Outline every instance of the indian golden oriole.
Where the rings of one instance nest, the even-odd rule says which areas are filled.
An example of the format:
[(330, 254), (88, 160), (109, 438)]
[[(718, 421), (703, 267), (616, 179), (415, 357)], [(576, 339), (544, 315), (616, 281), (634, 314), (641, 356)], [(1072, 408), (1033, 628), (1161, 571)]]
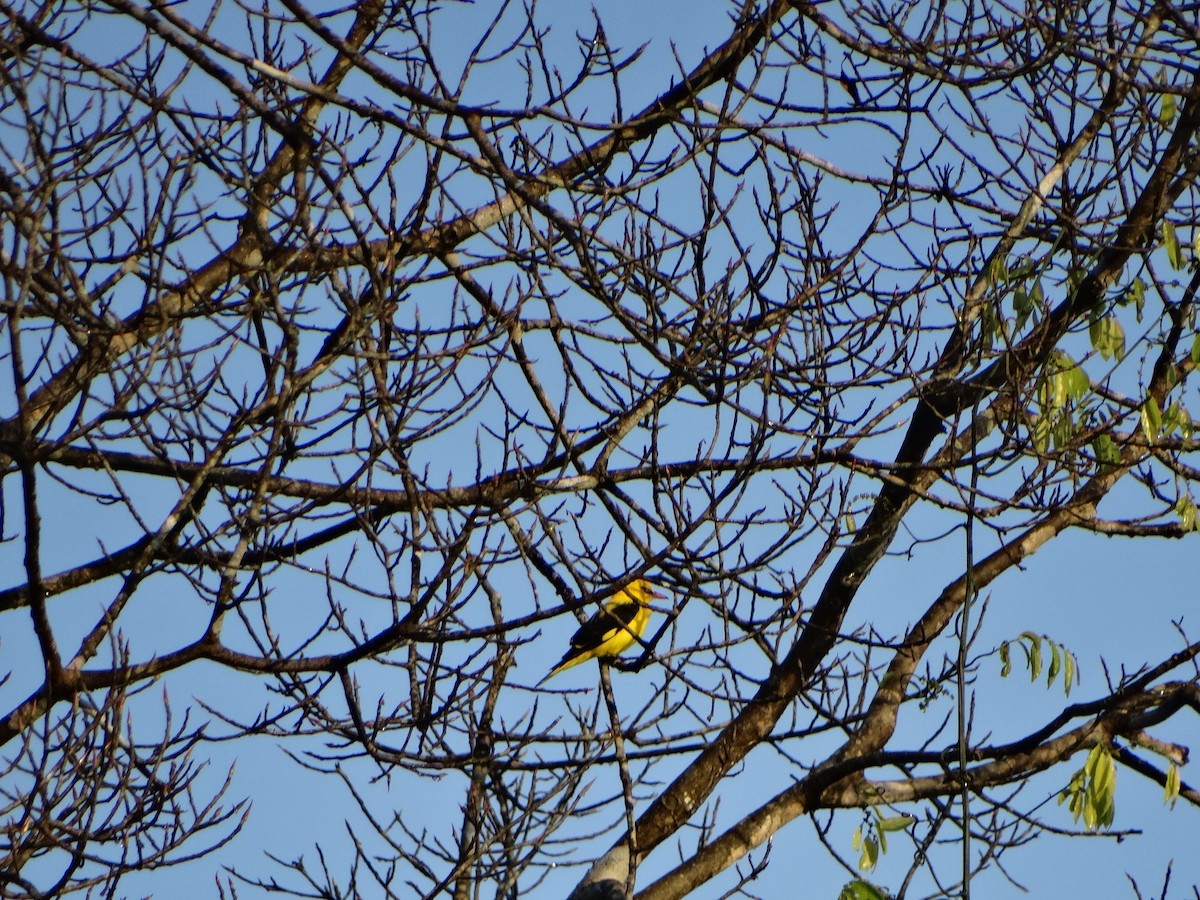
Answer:
[(581, 625), (570, 640), (570, 647), (556, 666), (539, 681), (539, 685), (558, 673), (591, 659), (615, 657), (638, 641), (645, 631), (652, 613), (648, 604), (651, 599), (663, 597), (650, 582), (638, 578), (607, 601), (602, 609)]

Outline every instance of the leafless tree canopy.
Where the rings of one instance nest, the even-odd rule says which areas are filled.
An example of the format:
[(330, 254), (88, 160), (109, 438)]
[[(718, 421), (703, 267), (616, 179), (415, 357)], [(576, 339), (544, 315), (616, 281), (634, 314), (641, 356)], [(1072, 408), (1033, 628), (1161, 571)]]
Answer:
[[(657, 899), (738, 889), (773, 865), (766, 841), (801, 818), (852, 868), (858, 859), (831, 823), (836, 809), (873, 808), (907, 834), (911, 868), (893, 894), (950, 893), (1037, 833), (1110, 828), (1094, 795), (1078, 823), (1026, 783), (1051, 769), (1064, 787), (1089, 758), (1167, 785), (1187, 756), (1177, 728), (1200, 711), (1196, 644), (1186, 633), (1078, 686), (1072, 631), (1022, 637), (991, 625), (992, 583), (1067, 532), (1155, 543), (1196, 530), (1195, 398), (1200, 15), (1189, 3), (697, 2), (663, 35), (649, 3), (639, 5), (366, 1), (345, 7), (210, 0), (0, 0), (0, 229), (3, 699), (0, 894), (122, 896), (121, 879), (210, 853), (223, 895), (266, 887), (300, 896), (515, 897), (546, 890), (548, 866), (624, 847), (597, 875), (612, 893)], [(351, 850), (298, 845), (285, 857), (234, 855), (251, 799), (211, 766), (222, 744), (269, 738), (282, 771), (304, 765), (340, 784), (346, 807), (304, 813), (353, 830)], [(668, 591), (638, 650), (596, 672), (591, 664), (534, 689), (580, 618), (637, 576)], [(991, 733), (1005, 663), (1053, 677), (1058, 713)], [(921, 568), (921, 587), (898, 584), (891, 555)]]

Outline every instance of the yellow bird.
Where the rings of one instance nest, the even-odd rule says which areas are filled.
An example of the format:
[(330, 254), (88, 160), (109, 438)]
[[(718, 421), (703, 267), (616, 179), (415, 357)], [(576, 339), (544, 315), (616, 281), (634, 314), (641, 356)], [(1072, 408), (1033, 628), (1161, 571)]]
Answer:
[(637, 642), (646, 630), (652, 612), (648, 604), (651, 599), (663, 597), (650, 582), (638, 578), (606, 602), (603, 608), (582, 625), (570, 639), (570, 648), (555, 667), (539, 681), (539, 685), (558, 673), (591, 659), (615, 657)]

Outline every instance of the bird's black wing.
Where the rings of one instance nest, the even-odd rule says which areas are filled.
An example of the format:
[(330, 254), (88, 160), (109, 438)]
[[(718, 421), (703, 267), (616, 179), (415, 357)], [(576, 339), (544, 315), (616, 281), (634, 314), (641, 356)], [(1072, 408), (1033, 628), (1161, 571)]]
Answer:
[(629, 600), (620, 602), (599, 611), (579, 628), (570, 640), (571, 651), (567, 654), (568, 658), (579, 652), (586, 651), (599, 646), (618, 629), (629, 625), (636, 618), (641, 606), (635, 601)]

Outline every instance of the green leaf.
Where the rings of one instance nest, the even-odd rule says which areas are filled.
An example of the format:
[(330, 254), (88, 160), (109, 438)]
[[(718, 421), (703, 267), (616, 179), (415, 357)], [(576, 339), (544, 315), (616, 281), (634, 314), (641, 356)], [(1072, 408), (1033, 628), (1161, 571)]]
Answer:
[(1189, 495), (1184, 494), (1176, 501), (1175, 510), (1179, 518), (1181, 527), (1186, 531), (1197, 531), (1197, 507), (1195, 503)]
[(909, 815), (903, 814), (901, 815), (878, 819), (877, 825), (882, 832), (892, 832), (901, 831), (916, 823), (916, 817)]
[(1152, 443), (1156, 441), (1160, 433), (1162, 424), (1162, 415), (1157, 402), (1153, 397), (1148, 397), (1142, 406), (1141, 419), (1142, 430), (1148, 441)]
[[(1063, 678), (1064, 692), (1069, 695), (1072, 687), (1079, 680), (1078, 665), (1073, 653), (1061, 644), (1044, 635), (1040, 635), (1030, 630), (1024, 630), (1018, 636), (1016, 641), (1025, 654), (1032, 682), (1037, 681), (1044, 665), (1045, 653), (1042, 647), (1043, 641), (1049, 649), (1050, 658), (1047, 673), (1047, 687), (1051, 687), (1059, 676)], [(1001, 661), (1001, 677), (1007, 677), (1011, 672), (1011, 641), (1003, 641), (997, 650)]]
[(992, 259), (989, 269), (991, 281), (995, 284), (1004, 284), (1008, 282), (1009, 278), (1009, 270), (1006, 256), (999, 256)]
[[(1066, 388), (1069, 398), (1077, 401), (1087, 395), (1091, 389), (1091, 381), (1084, 370), (1078, 364), (1073, 364), (1071, 368), (1064, 372), (1063, 376), (1066, 381)], [(1120, 349), (1123, 353), (1124, 343), (1124, 336), (1122, 331), (1120, 342)]]
[(1104, 466), (1111, 466), (1119, 464), (1121, 460), (1120, 448), (1109, 434), (1103, 433), (1093, 438), (1092, 445), (1097, 461)]
[(1016, 318), (1015, 325), (1018, 330), (1023, 326), (1033, 312), (1042, 306), (1044, 299), (1044, 291), (1040, 279), (1036, 279), (1030, 287), (1020, 286), (1014, 288), (1012, 296), (1013, 309)]
[(991, 351), (995, 344), (995, 337), (1001, 333), (999, 317), (993, 305), (983, 306), (979, 319), (981, 344), (982, 350), (986, 353)]
[(1063, 666), (1064, 668), (1064, 680), (1063, 682), (1065, 695), (1069, 696), (1074, 681), (1078, 678), (1078, 674), (1074, 656), (1070, 651), (1065, 651)]
[(1051, 651), (1051, 661), (1048, 670), (1048, 676), (1047, 687), (1052, 686), (1056, 678), (1060, 673), (1062, 669), (1062, 660), (1063, 652), (1061, 646), (1052, 641), (1048, 641)]
[(1167, 93), (1162, 96), (1160, 104), (1160, 109), (1158, 119), (1160, 124), (1164, 126), (1169, 126), (1175, 117), (1177, 109), (1177, 101), (1173, 94)]
[(1115, 809), (1116, 771), (1109, 749), (1105, 745), (1097, 744), (1090, 752), (1084, 767), (1088, 780), (1083, 816), (1085, 827), (1091, 830), (1097, 830), (1111, 826), (1114, 819)]
[(860, 850), (862, 843), (862, 828), (861, 825), (856, 827), (852, 835), (852, 848), (856, 851)]
[(862, 851), (858, 864), (861, 871), (869, 871), (874, 869), (878, 863), (879, 853), (878, 843), (872, 838), (865, 838), (862, 843)]
[(1018, 330), (1027, 319), (1032, 309), (1032, 304), (1026, 290), (1019, 287), (1013, 290), (1012, 299), (1013, 310), (1016, 318), (1016, 326)]
[(1110, 780), (1116, 776), (1110, 753), (1105, 745), (1097, 743), (1090, 751), (1085, 764), (1085, 769), (1090, 780), (1090, 789), (1094, 791), (1107, 792), (1110, 786)]
[(1034, 418), (1032, 433), (1031, 437), (1035, 450), (1040, 453), (1044, 453), (1049, 449), (1052, 426), (1052, 422), (1050, 416), (1046, 415), (1041, 415)]
[(1090, 391), (1091, 383), (1087, 375), (1069, 354), (1056, 350), (1048, 359), (1040, 399), (1043, 405), (1044, 411), (1056, 412), (1065, 407), (1068, 400), (1078, 400)]
[(1168, 768), (1164, 786), (1164, 801), (1173, 809), (1179, 795), (1181, 787), (1181, 783), (1178, 766), (1174, 763), (1171, 763)]
[(1052, 434), (1052, 442), (1055, 448), (1066, 448), (1073, 440), (1076, 433), (1076, 424), (1068, 409), (1061, 416), (1057, 417)]
[(1145, 302), (1145, 283), (1140, 279), (1135, 279), (1126, 290), (1118, 302), (1122, 305), (1128, 305), (1131, 303), (1135, 305), (1138, 321), (1141, 321), (1142, 314)]
[(1086, 791), (1087, 777), (1085, 770), (1081, 768), (1073, 774), (1067, 786), (1059, 793), (1057, 801), (1058, 805), (1067, 803), (1073, 822), (1078, 822), (1084, 811), (1084, 800)]
[(1191, 361), (1192, 361), (1194, 365), (1200, 365), (1200, 332), (1197, 332), (1193, 340), (1190, 352)]
[(1056, 412), (1060, 411), (1065, 407), (1068, 396), (1067, 382), (1060, 371), (1051, 376), (1050, 381), (1049, 407), (1051, 411)]
[(1173, 269), (1180, 270), (1184, 267), (1184, 264), (1181, 247), (1173, 224), (1168, 221), (1163, 221), (1163, 234), (1164, 244), (1167, 252), (1168, 260)]
[(1055, 351), (1049, 357), (1038, 385), (1036, 400), (1038, 409), (1030, 425), (1030, 438), (1036, 450), (1044, 452), (1051, 447), (1066, 447), (1077, 438), (1077, 425), (1073, 412), (1078, 406), (1078, 402), (1091, 391), (1091, 382), (1085, 371), (1065, 352)]
[[(1041, 646), (1041, 636), (1031, 631), (1025, 630), (1018, 637), (1025, 652), (1031, 675), (1031, 682), (1037, 680), (1040, 674), (1042, 666)], [(1024, 645), (1028, 641), (1028, 648)]]
[(1089, 328), (1089, 334), (1093, 348), (1106, 360), (1119, 358), (1124, 356), (1125, 348), (1125, 334), (1122, 326), (1115, 316), (1094, 315), (1091, 320)]
[(1072, 814), (1073, 821), (1078, 822), (1085, 814), (1086, 808), (1086, 791), (1080, 790), (1072, 795), (1069, 808)]
[(875, 885), (859, 880), (846, 883), (839, 895), (839, 900), (888, 900), (888, 895)]
[(1192, 424), (1191, 419), (1185, 407), (1179, 402), (1175, 401), (1169, 405), (1163, 415), (1162, 426), (1164, 433), (1170, 435), (1178, 433), (1185, 437), (1189, 437), (1192, 430)]

